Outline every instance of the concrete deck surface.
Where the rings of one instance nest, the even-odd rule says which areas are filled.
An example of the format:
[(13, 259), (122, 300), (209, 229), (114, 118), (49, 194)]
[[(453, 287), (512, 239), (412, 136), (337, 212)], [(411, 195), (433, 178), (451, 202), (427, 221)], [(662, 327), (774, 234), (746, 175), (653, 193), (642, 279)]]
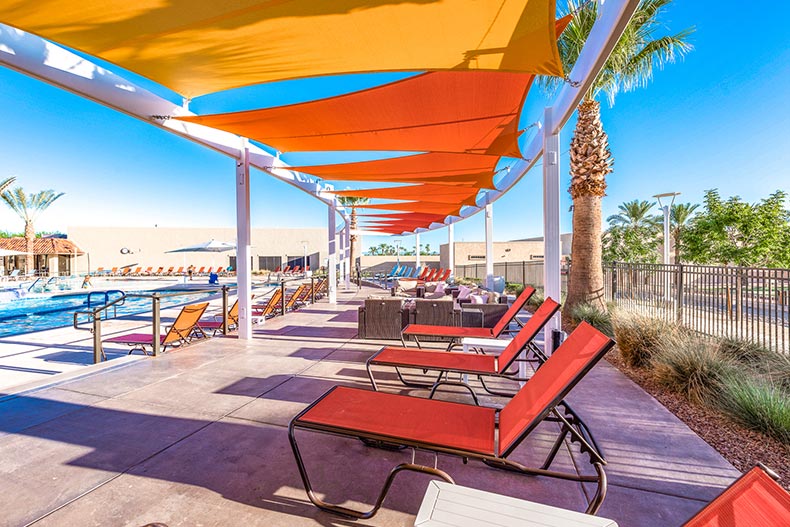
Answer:
[[(353, 521), (318, 511), (306, 497), (287, 438), (287, 424), (294, 415), (335, 384), (369, 388), (364, 362), (383, 343), (356, 339), (356, 307), (372, 290), (340, 290), (337, 306), (323, 301), (255, 328), (255, 340), (244, 342), (232, 337), (218, 338), (155, 358), (138, 359), (116, 367), (0, 400), (0, 526), (142, 525), (158, 521), (170, 526), (333, 526), (352, 525), (411, 526), (429, 477), (406, 472), (397, 478), (380, 513), (368, 521)], [(738, 476), (738, 472), (667, 410), (607, 363), (601, 362), (570, 395), (569, 401), (593, 430), (608, 459), (609, 492), (599, 515), (616, 520), (620, 526), (679, 526)], [(410, 459), (411, 454), (364, 447), (360, 442), (304, 432), (299, 437), (315, 486), (328, 500), (350, 504), (371, 503), (391, 466)], [(508, 473), (441, 455), (438, 465), (449, 472), (459, 484), (576, 510), (585, 510), (588, 490), (577, 483)], [(516, 450), (515, 460), (534, 463), (550, 446), (554, 427), (547, 422)], [(556, 462), (565, 469), (589, 471), (574, 445), (566, 447)], [(392, 372), (380, 370), (381, 390), (425, 397), (427, 392), (402, 390)], [(432, 455), (417, 453), (418, 463), (433, 464)]]

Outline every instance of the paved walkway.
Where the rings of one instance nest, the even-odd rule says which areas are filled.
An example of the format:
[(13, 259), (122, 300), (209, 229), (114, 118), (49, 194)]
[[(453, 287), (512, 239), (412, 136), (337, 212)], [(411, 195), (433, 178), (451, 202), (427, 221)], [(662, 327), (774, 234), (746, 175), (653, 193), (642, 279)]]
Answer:
[[(141, 525), (158, 521), (171, 526), (412, 525), (429, 478), (408, 472), (397, 479), (381, 512), (369, 521), (353, 522), (318, 511), (306, 498), (286, 436), (289, 419), (334, 384), (369, 387), (363, 363), (382, 343), (355, 340), (358, 299), (371, 292), (341, 291), (336, 307), (323, 302), (255, 328), (255, 339), (247, 342), (221, 337), (155, 358), (147, 358), (1, 401), (0, 412), (0, 526)], [(589, 424), (608, 457), (609, 493), (599, 515), (614, 519), (622, 526), (678, 526), (738, 475), (729, 464), (656, 401), (606, 363), (600, 363), (568, 399)], [(307, 433), (302, 437), (317, 488), (330, 500), (370, 503), (390, 466), (410, 458), (410, 454), (367, 448), (358, 442)], [(585, 489), (576, 483), (512, 474), (442, 456), (438, 463), (464, 485), (579, 510), (585, 507)], [(550, 446), (550, 425), (546, 425), (518, 448), (515, 459), (532, 460)], [(382, 372), (383, 390), (400, 391), (393, 378)], [(566, 449), (558, 463), (573, 468), (573, 449)], [(421, 452), (417, 459), (425, 464), (433, 463), (431, 457)]]

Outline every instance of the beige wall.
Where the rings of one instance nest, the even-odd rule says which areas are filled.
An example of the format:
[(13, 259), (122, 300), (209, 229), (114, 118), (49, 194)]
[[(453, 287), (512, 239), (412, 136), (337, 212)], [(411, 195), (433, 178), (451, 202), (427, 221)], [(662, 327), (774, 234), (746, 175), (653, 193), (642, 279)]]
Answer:
[[(235, 256), (235, 251), (220, 253), (165, 253), (171, 250), (212, 240), (235, 243), (236, 228), (198, 228), (88, 227), (76, 226), (68, 228), (68, 238), (79, 246), (87, 254), (77, 258), (75, 272), (87, 272), (89, 254), (91, 271), (101, 266), (107, 269), (126, 265), (164, 267), (189, 265), (202, 266), (229, 266), (229, 256)], [(253, 269), (258, 270), (259, 256), (302, 257), (303, 251), (302, 241), (306, 241), (308, 255), (318, 254), (318, 266), (324, 265), (324, 260), (327, 256), (328, 246), (325, 228), (285, 229), (267, 229), (255, 228), (251, 233)], [(121, 248), (127, 248), (131, 254), (121, 254)]]
[[(532, 261), (538, 262), (543, 261), (544, 248), (542, 238), (527, 239), (502, 242), (494, 242), (493, 249), (494, 263)], [(454, 266), (480, 264), (485, 263), (485, 242), (455, 242), (454, 246), (455, 258)], [(565, 256), (569, 255), (572, 235), (569, 233), (561, 235), (561, 254)], [(440, 249), (440, 265), (446, 268), (449, 264), (449, 244), (441, 244)]]

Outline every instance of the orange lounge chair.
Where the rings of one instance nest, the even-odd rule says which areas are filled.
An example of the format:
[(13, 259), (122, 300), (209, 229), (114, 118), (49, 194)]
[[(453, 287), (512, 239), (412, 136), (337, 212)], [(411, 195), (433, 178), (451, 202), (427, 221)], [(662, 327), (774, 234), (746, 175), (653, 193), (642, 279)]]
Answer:
[(128, 268), (124, 268), (120, 274), (121, 277), (126, 277), (131, 275), (131, 272), (132, 268), (130, 267), (126, 267)]
[[(160, 342), (163, 352), (169, 346), (181, 346), (190, 342), (193, 336), (193, 332), (197, 330), (205, 336), (198, 326), (198, 322), (208, 306), (208, 302), (184, 306), (165, 335), (160, 335)], [(132, 333), (107, 339), (103, 342), (126, 344), (131, 346), (129, 354), (138, 349), (148, 356), (147, 347), (153, 347), (152, 333)]]
[(293, 310), (297, 307), (297, 304), (305, 293), (309, 288), (306, 284), (302, 284), (286, 299), (285, 306), (285, 312)]
[(184, 267), (182, 266), (177, 269), (174, 274), (180, 276), (184, 274)]
[(277, 313), (277, 311), (281, 304), (282, 295), (282, 291), (280, 288), (276, 288), (266, 304), (254, 305), (252, 315), (254, 321), (274, 317)]
[(201, 275), (205, 274), (205, 266), (203, 266), (199, 268), (200, 269), (193, 274), (199, 275)]
[(687, 522), (682, 527), (790, 527), (790, 494), (777, 483), (778, 476), (766, 467), (759, 465), (740, 477), (721, 494)]
[(404, 348), (406, 344), (406, 337), (412, 337), (419, 348), (420, 347), (419, 336), (438, 337), (449, 340), (448, 351), (462, 339), (466, 337), (479, 338), (498, 338), (508, 327), (536, 290), (532, 287), (526, 287), (493, 328), (448, 326), (409, 324), (402, 330), (401, 337)]
[[(335, 386), (293, 418), (289, 426), (289, 439), (304, 486), (312, 503), (323, 510), (355, 518), (371, 518), (380, 507), (395, 477), (400, 471), (409, 470), (428, 474), (455, 483), (445, 470), (406, 462), (393, 467), (371, 510), (361, 511), (323, 501), (313, 489), (299, 449), (296, 431), (312, 431), (361, 440), (367, 444), (418, 449), (442, 454), (478, 460), (492, 467), (527, 475), (547, 476), (573, 481), (597, 483), (597, 489), (586, 510), (590, 514), (597, 513), (606, 493), (605, 460), (589, 429), (564, 400), (571, 390), (613, 346), (614, 342), (584, 321), (534, 374), (502, 410), (340, 386)], [(560, 423), (559, 434), (547, 457), (539, 468), (529, 467), (508, 458), (522, 441), (545, 420)], [(564, 472), (550, 469), (554, 460), (568, 435), (588, 457), (597, 475), (581, 475), (575, 470)]]
[[(485, 377), (502, 377), (514, 380), (527, 380), (517, 378), (517, 371), (509, 371), (521, 352), (525, 347), (534, 352), (539, 362), (545, 362), (546, 356), (534, 343), (534, 339), (559, 309), (560, 305), (548, 297), (499, 356), (447, 351), (434, 351), (402, 347), (384, 347), (367, 360), (367, 370), (373, 389), (379, 391), (372, 371), (372, 365), (394, 367), (398, 377), (403, 384), (412, 387), (431, 388), (431, 399), (440, 386), (460, 386), (465, 388), (471, 393), (476, 405), (479, 403), (476, 393), (468, 383), (462, 380), (449, 380), (449, 374), (454, 373), (477, 376), (484, 390), (493, 395), (512, 397), (515, 394), (492, 390), (485, 384)], [(417, 369), (424, 371), (439, 371), (439, 376), (433, 384), (408, 382), (402, 377), (401, 368)]]
[[(215, 335), (222, 330), (223, 321), (222, 320), (222, 315), (214, 315), (214, 320), (201, 320), (197, 323), (201, 330), (205, 333), (206, 330), (212, 330), (214, 335)], [(239, 315), (238, 298), (235, 303), (230, 308), (228, 311), (228, 329), (234, 328), (238, 328), (238, 319)], [(254, 300), (254, 295), (250, 298)]]

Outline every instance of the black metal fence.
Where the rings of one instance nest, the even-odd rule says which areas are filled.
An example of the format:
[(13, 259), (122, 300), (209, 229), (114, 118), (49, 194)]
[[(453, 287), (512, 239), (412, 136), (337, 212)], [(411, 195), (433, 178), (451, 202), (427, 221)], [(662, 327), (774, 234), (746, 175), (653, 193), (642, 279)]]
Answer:
[[(523, 284), (527, 284), (537, 288), (542, 288), (544, 285), (544, 264), (540, 261), (522, 261), (520, 262), (505, 262), (495, 263), (493, 275), (504, 277), (506, 282)], [(486, 278), (486, 267), (484, 263), (478, 264), (462, 265), (454, 267), (454, 275), (459, 278), (471, 278), (483, 280)], [(561, 291), (567, 292), (567, 268), (563, 266), (562, 273)]]
[(743, 339), (777, 351), (790, 352), (790, 313), (787, 308), (790, 297), (790, 269), (777, 269), (674, 264), (640, 264), (616, 262), (604, 265), (606, 298), (619, 306), (670, 321), (707, 335)]

